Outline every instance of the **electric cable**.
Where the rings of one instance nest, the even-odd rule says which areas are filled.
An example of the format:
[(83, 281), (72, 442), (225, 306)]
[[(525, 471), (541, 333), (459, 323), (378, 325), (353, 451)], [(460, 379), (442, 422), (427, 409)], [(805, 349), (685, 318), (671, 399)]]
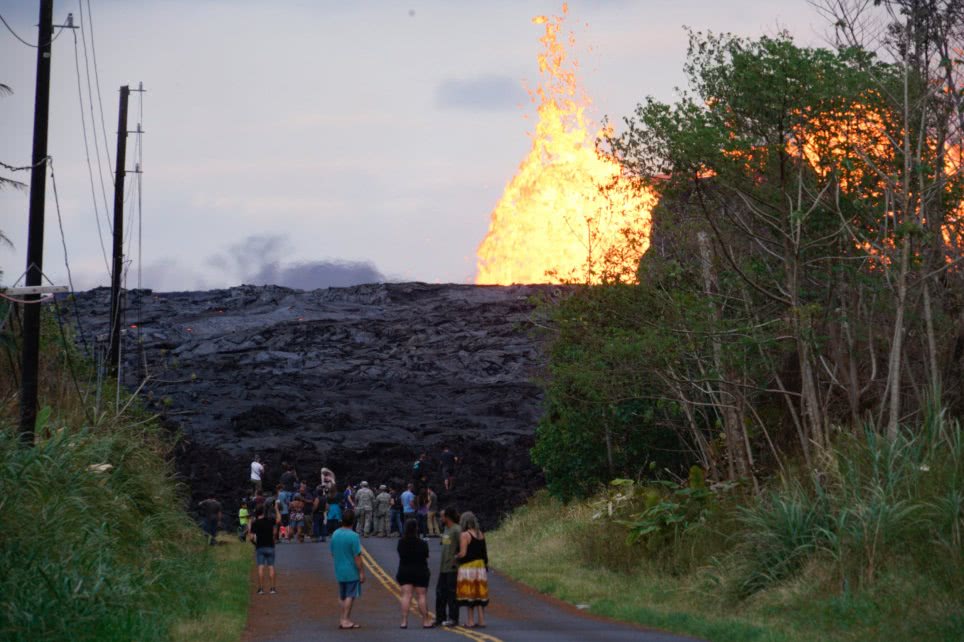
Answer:
[[(95, 220), (97, 227), (98, 236), (106, 269), (109, 274), (110, 270), (110, 264), (107, 256), (101, 224), (94, 180), (93, 169), (89, 152), (89, 143), (86, 125), (86, 118), (84, 114), (83, 95), (79, 65), (79, 59), (78, 44), (75, 32), (74, 35), (75, 71), (76, 73), (82, 130), (92, 199), (94, 210)], [(105, 218), (107, 214), (105, 210)]]
[(94, 67), (95, 77), (100, 115), (108, 166), (112, 165), (109, 147), (102, 100), (102, 93), (99, 81), (99, 71), (96, 54), (94, 30), (90, 0), (87, 0), (87, 16), (90, 27), (91, 46), (91, 50)]
[(93, 427), (94, 421), (84, 400), (84, 396), (80, 388), (73, 359), (71, 355), (71, 347), (68, 341), (64, 327), (62, 315), (59, 304), (55, 297), (54, 304), (60, 335), (62, 341), (64, 354), (75, 390), (89, 424)]
[(9, 171), (23, 171), (30, 170), (43, 164), (47, 162), (47, 156), (36, 163), (31, 165), (17, 167), (6, 164), (7, 163), (0, 162), (0, 166)]
[[(1, 13), (0, 16), (0, 21), (15, 38), (25, 45), (32, 48), (39, 48), (39, 46), (29, 42), (17, 34), (5, 19)], [(65, 27), (61, 26), (57, 32), (47, 44), (52, 44), (61, 34)]]
[(71, 298), (78, 330), (80, 334), (85, 354), (90, 355), (90, 351), (77, 306), (76, 299), (76, 292), (73, 283), (71, 270), (69, 265), (68, 252), (63, 225), (58, 193), (54, 170), (52, 157), (49, 157), (49, 163), (52, 188), (63, 250), (64, 258)]
[[(109, 218), (110, 209), (105, 186), (105, 174), (101, 159), (93, 100), (93, 86), (91, 82), (90, 63), (87, 47), (86, 24), (83, 17), (83, 1), (80, 0), (80, 26), (85, 62), (85, 69), (88, 91), (88, 98), (92, 128), (92, 132), (100, 182), (101, 193), (103, 201), (104, 211), (109, 223), (108, 228), (112, 234), (112, 223)], [(102, 131), (105, 139), (105, 149), (107, 146), (106, 127)], [(108, 167), (110, 164), (109, 149), (108, 151)], [(113, 178), (110, 183), (113, 185)]]

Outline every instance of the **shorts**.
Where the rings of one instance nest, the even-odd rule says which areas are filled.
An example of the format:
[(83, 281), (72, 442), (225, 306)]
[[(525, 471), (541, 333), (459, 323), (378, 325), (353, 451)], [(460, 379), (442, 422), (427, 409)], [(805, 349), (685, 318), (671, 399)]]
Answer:
[(355, 598), (359, 598), (361, 595), (361, 582), (356, 580), (357, 581), (343, 582), (338, 582), (340, 599)]
[(256, 564), (260, 566), (264, 565), (271, 566), (275, 566), (275, 548), (273, 547), (259, 547), (255, 549), (256, 557)]
[(289, 522), (289, 515), (288, 513), (285, 513), (281, 514), (281, 522), (283, 526), (288, 526)]
[(453, 478), (454, 476), (454, 471), (449, 469), (443, 469), (442, 474), (444, 479), (445, 478)]
[(296, 519), (291, 521), (290, 522), (289, 527), (292, 529), (296, 529), (300, 527), (303, 528), (305, 527), (305, 519)]

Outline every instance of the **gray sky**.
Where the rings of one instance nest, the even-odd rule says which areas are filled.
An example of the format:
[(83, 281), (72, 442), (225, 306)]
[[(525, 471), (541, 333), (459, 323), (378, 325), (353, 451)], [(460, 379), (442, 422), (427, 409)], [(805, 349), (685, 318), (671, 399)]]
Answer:
[[(497, 0), (392, 2), (200, 0), (92, 0), (92, 23), (111, 158), (116, 144), (118, 86), (144, 82), (143, 285), (160, 289), (192, 289), (274, 279), (304, 287), (376, 277), (437, 282), (469, 282), (475, 274), (475, 250), (487, 231), (490, 212), (528, 150), (534, 110), (522, 85), (535, 86), (541, 28), (529, 22), (535, 14), (558, 14), (562, 2)], [(593, 101), (593, 116), (619, 119), (649, 94), (668, 101), (681, 83), (686, 41), (683, 26), (755, 36), (788, 28), (801, 43), (819, 43), (827, 25), (806, 0), (572, 0), (567, 24), (576, 34), (582, 84)], [(66, 31), (53, 44), (49, 154), (53, 156), (71, 268), (77, 289), (110, 283), (96, 227), (81, 127), (73, 35)], [(29, 165), (36, 52), (0, 30), (0, 82), (13, 87), (15, 95), (0, 98), (0, 160), (12, 165)], [(0, 247), (0, 269), (7, 284), (24, 270), (28, 194), (7, 190), (0, 193), (0, 229), (14, 241), (14, 249)], [(49, 178), (44, 271), (58, 284), (67, 281)], [(37, 1), (0, 0), (0, 12), (23, 38), (36, 43)], [(80, 13), (78, 0), (55, 1), (55, 24)], [(88, 136), (92, 137), (81, 33), (77, 33)], [(136, 127), (139, 102), (132, 93), (130, 130)], [(96, 188), (107, 250), (106, 218), (98, 184)], [(134, 136), (129, 138), (128, 169), (133, 169)], [(135, 263), (127, 284), (137, 285)], [(101, 164), (109, 170), (101, 138)]]

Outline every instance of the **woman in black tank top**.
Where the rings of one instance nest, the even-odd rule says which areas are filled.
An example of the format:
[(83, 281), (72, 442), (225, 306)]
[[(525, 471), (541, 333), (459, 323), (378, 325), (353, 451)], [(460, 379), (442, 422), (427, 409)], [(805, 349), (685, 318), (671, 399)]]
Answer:
[(485, 627), (484, 608), (489, 602), (487, 573), (488, 569), (488, 560), (485, 538), (473, 513), (467, 512), (462, 514), (460, 522), (462, 533), (460, 537), (460, 550), (457, 556), (459, 567), (457, 575), (456, 594), (458, 604), (467, 608), (467, 627)]

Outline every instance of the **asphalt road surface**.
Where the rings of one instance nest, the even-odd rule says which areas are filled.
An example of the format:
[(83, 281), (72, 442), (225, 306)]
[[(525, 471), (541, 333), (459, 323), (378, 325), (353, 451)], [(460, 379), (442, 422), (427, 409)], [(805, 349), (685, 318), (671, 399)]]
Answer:
[[(355, 630), (339, 630), (337, 590), (328, 543), (280, 544), (277, 549), (278, 594), (256, 595), (256, 577), (252, 575), (251, 606), (243, 639), (247, 642), (299, 642), (346, 639), (358, 641), (387, 642), (421, 640), (474, 640), (478, 642), (566, 642), (603, 641), (680, 642), (692, 639), (621, 623), (587, 614), (570, 605), (541, 595), (504, 577), (496, 571), (490, 572), (490, 606), (486, 609), (486, 629), (450, 628), (422, 629), (419, 614), (410, 613), (407, 630), (399, 629), (400, 611), (394, 574), (397, 569), (396, 538), (370, 538), (363, 539), (366, 576), (362, 597), (356, 601), (351, 618), (362, 626)], [(435, 582), (439, 557), (439, 539), (429, 539), (432, 580), (428, 593), (428, 609), (434, 612)]]

